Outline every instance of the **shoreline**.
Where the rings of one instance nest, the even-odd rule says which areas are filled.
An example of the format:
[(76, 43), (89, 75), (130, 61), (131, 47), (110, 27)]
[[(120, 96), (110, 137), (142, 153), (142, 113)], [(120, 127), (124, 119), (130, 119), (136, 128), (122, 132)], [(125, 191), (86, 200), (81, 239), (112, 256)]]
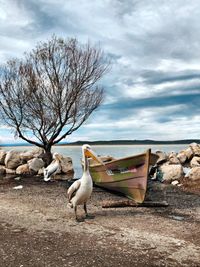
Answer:
[[(155, 145), (188, 145), (192, 143), (200, 143), (200, 139), (195, 139), (175, 140), (166, 140), (168, 141), (163, 140), (163, 141), (150, 140), (146, 139), (148, 140), (111, 140), (105, 141), (107, 140), (101, 141), (88, 141), (90, 140), (82, 141), (75, 141), (77, 142), (55, 144), (53, 147), (62, 146), (81, 146), (84, 144), (89, 144), (95, 146), (110, 146), (129, 145)], [(9, 144), (0, 144), (0, 149), (6, 147), (34, 147), (36, 146), (28, 143), (11, 143)]]
[[(92, 146), (101, 147), (99, 146), (104, 147), (105, 145), (105, 147), (122, 146), (139, 146), (137, 147), (146, 146), (178, 146), (189, 145), (187, 144), (182, 143), (180, 144), (157, 144), (153, 143), (155, 144), (91, 144)], [(29, 148), (36, 147), (38, 146), (30, 145), (13, 145), (9, 146), (5, 145), (7, 146), (0, 146), (0, 150), (2, 150), (8, 148)], [(57, 147), (80, 147), (83, 145), (81, 144), (65, 144), (61, 145), (56, 145), (52, 146), (52, 148)]]

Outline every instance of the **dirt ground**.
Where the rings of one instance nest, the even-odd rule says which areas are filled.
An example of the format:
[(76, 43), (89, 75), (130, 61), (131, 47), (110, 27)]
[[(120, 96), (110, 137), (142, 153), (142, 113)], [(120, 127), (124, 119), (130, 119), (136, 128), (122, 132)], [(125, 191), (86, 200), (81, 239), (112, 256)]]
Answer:
[[(66, 194), (68, 183), (55, 181), (46, 183), (40, 177), (24, 178), (18, 181), (5, 179), (0, 181), (0, 267), (25, 267), (29, 266), (38, 267), (56, 267), (71, 266), (75, 267), (98, 266), (171, 266), (200, 266), (200, 198), (199, 191), (195, 185), (179, 187), (152, 182), (148, 186), (147, 200), (158, 201), (165, 201), (169, 202), (169, 207), (131, 207), (102, 209), (102, 201), (124, 199), (120, 197), (95, 187), (91, 199), (88, 205), (88, 211), (96, 218), (79, 223), (75, 222), (73, 210), (67, 207), (67, 201)], [(78, 211), (80, 216), (84, 215), (83, 208), (79, 207)], [(18, 185), (23, 185), (22, 189), (12, 189)]]

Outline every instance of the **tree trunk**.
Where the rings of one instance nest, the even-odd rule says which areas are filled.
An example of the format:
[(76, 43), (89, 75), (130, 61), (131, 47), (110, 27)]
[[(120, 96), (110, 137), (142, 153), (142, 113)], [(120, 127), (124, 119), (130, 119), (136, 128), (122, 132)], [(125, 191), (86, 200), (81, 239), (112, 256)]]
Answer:
[(42, 157), (42, 158), (45, 163), (45, 167), (46, 167), (51, 163), (53, 158), (52, 159), (51, 146), (47, 146), (45, 147), (44, 148), (45, 152), (44, 153)]

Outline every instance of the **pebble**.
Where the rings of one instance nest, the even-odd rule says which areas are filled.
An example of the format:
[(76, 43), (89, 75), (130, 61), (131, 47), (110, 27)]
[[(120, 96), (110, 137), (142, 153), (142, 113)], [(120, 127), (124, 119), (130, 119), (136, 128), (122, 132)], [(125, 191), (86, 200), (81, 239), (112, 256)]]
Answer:
[(15, 177), (14, 180), (19, 181), (21, 178), (22, 177)]
[(181, 216), (174, 215), (170, 215), (172, 216), (168, 216), (171, 218), (178, 221), (183, 221), (185, 218)]
[(39, 210), (35, 210), (32, 212), (36, 213), (40, 213), (40, 211)]
[(24, 230), (22, 229), (13, 229), (12, 232), (16, 233), (20, 233)]
[(22, 189), (23, 187), (24, 186), (21, 185), (13, 187), (13, 189), (18, 190), (18, 189)]

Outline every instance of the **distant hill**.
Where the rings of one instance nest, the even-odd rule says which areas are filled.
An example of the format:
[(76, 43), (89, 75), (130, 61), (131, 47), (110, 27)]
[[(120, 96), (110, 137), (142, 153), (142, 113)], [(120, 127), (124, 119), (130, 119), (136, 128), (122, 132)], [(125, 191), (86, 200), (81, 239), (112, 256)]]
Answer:
[(15, 143), (1, 144), (0, 142), (0, 147), (12, 147), (13, 146), (17, 147), (20, 146), (18, 147), (23, 146), (34, 146), (32, 144), (26, 143)]
[[(56, 145), (61, 146), (65, 146), (69, 145), (80, 146), (84, 144), (97, 145), (148, 145), (165, 144), (163, 145), (172, 144), (189, 144), (194, 142), (196, 143), (200, 143), (200, 139), (186, 139), (182, 140), (164, 141), (160, 141), (147, 139), (145, 140), (116, 140), (102, 141), (104, 140), (96, 141), (78, 141), (69, 143), (63, 142), (62, 142)], [(32, 146), (31, 144), (27, 143), (16, 143), (18, 144), (13, 143), (11, 144), (0, 144), (0, 147), (15, 146)]]
[(100, 141), (78, 141), (70, 143), (60, 144), (58, 145), (81, 145), (85, 144), (96, 145), (142, 145), (149, 144), (153, 145), (154, 144), (189, 144), (194, 142), (199, 143), (200, 143), (200, 139), (188, 139), (182, 140), (164, 141), (158, 141), (152, 140), (146, 139), (148, 140), (118, 140)]

